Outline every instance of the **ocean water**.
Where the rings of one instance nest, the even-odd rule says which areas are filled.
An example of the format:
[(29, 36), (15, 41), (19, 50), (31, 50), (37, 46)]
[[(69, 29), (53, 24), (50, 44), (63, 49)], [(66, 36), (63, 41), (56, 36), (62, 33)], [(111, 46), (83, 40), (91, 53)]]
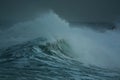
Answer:
[(120, 71), (116, 71), (105, 68), (103, 68), (93, 65), (86, 65), (75, 58), (74, 53), (71, 48), (71, 47), (67, 41), (63, 39), (52, 41), (50, 41), (44, 38), (38, 38), (36, 39), (16, 45), (6, 48), (1, 49), (0, 52), (0, 80), (120, 80)]
[[(10, 28), (3, 31), (0, 31), (0, 80), (120, 80), (120, 64), (119, 60), (120, 54), (120, 31), (118, 30), (106, 30), (100, 31), (89, 29), (89, 25), (87, 26), (74, 25), (70, 25), (70, 23), (63, 19), (53, 11), (48, 11), (48, 12), (41, 14), (36, 18), (28, 21), (17, 23), (10, 27)], [(96, 28), (99, 26), (95, 26)]]

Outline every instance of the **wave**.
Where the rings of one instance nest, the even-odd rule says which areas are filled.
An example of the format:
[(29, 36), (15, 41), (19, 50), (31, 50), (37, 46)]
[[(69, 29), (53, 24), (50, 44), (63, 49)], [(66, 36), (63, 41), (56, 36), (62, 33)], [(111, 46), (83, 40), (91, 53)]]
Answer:
[[(93, 64), (102, 67), (113, 68), (115, 68), (113, 69), (120, 68), (119, 56), (120, 50), (119, 48), (120, 46), (119, 40), (120, 42), (119, 34), (120, 34), (119, 30), (107, 31), (104, 33), (100, 33), (95, 30), (90, 29), (85, 26), (79, 25), (72, 25), (67, 21), (63, 19), (53, 11), (48, 11), (48, 12), (41, 14), (37, 17), (28, 21), (22, 22), (17, 23), (12, 26), (8, 29), (4, 31), (1, 31), (0, 36), (0, 48), (22, 43), (39, 37), (45, 37), (50, 38), (47, 42), (51, 44), (49, 45), (53, 45), (57, 40), (64, 39), (63, 43), (64, 42), (70, 45), (64, 51), (65, 44), (64, 47), (61, 44), (62, 52), (64, 53), (61, 53), (61, 50), (58, 50), (52, 49), (53, 52), (55, 52), (54, 54), (54, 55), (58, 56), (74, 57), (74, 59), (77, 59), (82, 62), (88, 64)], [(39, 47), (35, 47), (36, 50), (41, 51)], [(50, 39), (54, 39), (53, 43), (52, 41), (51, 43)], [(60, 53), (59, 54), (55, 54), (56, 53)], [(97, 24), (96, 27), (98, 27)], [(86, 26), (88, 26), (90, 27), (89, 25)], [(102, 24), (101, 26), (103, 27)], [(91, 26), (92, 27), (93, 27), (92, 25)], [(94, 29), (96, 29), (95, 27)], [(68, 48), (70, 48), (69, 50)], [(73, 59), (72, 57), (71, 59)], [(59, 45), (60, 47), (60, 44)], [(58, 45), (57, 46), (58, 48)]]
[[(32, 41), (25, 42), (24, 44), (20, 44), (10, 47), (6, 48), (8, 49), (5, 48), (0, 50), (0, 63), (3, 64), (7, 64), (7, 62), (16, 62), (20, 59), (25, 59), (25, 58), (29, 59), (34, 56), (39, 57), (43, 54), (45, 56), (46, 56), (62, 59), (68, 58), (71, 59), (69, 58), (73, 59), (74, 55), (74, 54), (71, 47), (70, 46), (64, 39), (57, 40), (53, 42), (51, 42), (44, 38), (39, 38), (37, 39), (36, 39)], [(37, 58), (32, 58), (35, 59)]]
[(92, 65), (87, 66), (85, 65), (81, 62), (74, 59), (74, 53), (71, 47), (68, 42), (64, 39), (57, 40), (53, 41), (50, 41), (44, 38), (39, 38), (37, 39), (13, 46), (6, 49), (6, 48), (0, 50), (0, 80), (40, 80), (83, 80), (81, 79), (90, 80), (120, 80), (120, 72), (116, 71), (114, 71), (102, 68)]

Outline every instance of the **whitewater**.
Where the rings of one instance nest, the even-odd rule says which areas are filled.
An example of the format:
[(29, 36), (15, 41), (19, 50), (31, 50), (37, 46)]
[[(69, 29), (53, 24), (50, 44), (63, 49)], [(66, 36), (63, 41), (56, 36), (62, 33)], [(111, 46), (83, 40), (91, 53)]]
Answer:
[[(0, 53), (0, 80), (120, 80), (120, 72), (119, 70), (120, 66), (119, 59), (120, 55), (120, 51), (119, 49), (120, 45), (119, 30), (113, 31), (109, 31), (109, 30), (103, 33), (95, 31), (85, 27), (86, 28), (74, 28), (79, 26), (72, 25), (72, 26), (66, 21), (52, 11), (48, 11), (47, 13), (42, 14), (33, 20), (23, 22), (15, 24), (14, 26), (7, 30), (2, 32), (1, 30), (0, 34), (1, 38), (0, 42), (1, 46)], [(7, 36), (2, 36), (3, 34)], [(6, 46), (4, 45), (2, 44), (6, 44)], [(4, 42), (1, 41), (4, 40)]]

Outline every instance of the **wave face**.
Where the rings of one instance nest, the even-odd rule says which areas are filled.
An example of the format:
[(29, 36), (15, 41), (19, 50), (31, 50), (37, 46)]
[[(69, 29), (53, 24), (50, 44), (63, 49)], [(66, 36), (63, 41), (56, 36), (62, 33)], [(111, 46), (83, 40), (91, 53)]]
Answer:
[(42, 38), (39, 38), (37, 39), (13, 46), (6, 49), (6, 48), (0, 50), (0, 80), (120, 80), (120, 72), (106, 69), (91, 65), (85, 65), (79, 61), (77, 61), (74, 57), (71, 47), (67, 41), (63, 39), (54, 41), (51, 42), (46, 39)]

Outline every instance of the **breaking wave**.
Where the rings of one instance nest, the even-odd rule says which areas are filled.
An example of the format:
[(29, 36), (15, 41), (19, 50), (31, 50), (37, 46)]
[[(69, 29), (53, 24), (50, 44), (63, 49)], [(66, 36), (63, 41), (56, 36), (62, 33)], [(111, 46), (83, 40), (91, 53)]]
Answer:
[[(114, 67), (120, 67), (119, 59), (120, 45), (119, 31), (108, 31), (105, 33), (99, 33), (95, 31), (85, 28), (73, 28), (74, 26), (71, 27), (68, 22), (62, 19), (56, 14), (55, 13), (50, 11), (46, 14), (41, 15), (41, 16), (36, 19), (29, 21), (16, 24), (8, 30), (0, 32), (0, 48), (5, 47), (1, 49), (0, 50), (0, 80), (120, 80), (120, 73), (119, 69), (115, 70), (113, 69), (117, 69)], [(112, 69), (106, 69), (106, 67), (110, 68)]]

